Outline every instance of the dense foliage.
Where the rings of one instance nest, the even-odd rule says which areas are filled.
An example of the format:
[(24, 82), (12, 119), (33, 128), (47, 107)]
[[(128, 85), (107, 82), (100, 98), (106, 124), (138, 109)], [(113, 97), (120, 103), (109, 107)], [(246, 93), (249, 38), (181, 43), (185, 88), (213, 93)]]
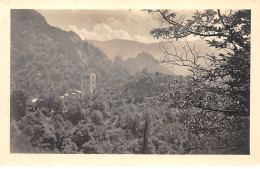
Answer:
[[(162, 61), (175, 65), (188, 67), (193, 74), (195, 82), (202, 84), (204, 89), (228, 98), (232, 100), (233, 104), (231, 104), (227, 111), (237, 114), (249, 115), (250, 109), (250, 49), (251, 43), (250, 39), (251, 35), (251, 10), (246, 10), (224, 11), (222, 14), (220, 10), (214, 10), (196, 11), (191, 18), (177, 17), (177, 14), (169, 10), (147, 10), (150, 12), (159, 14), (164, 22), (168, 23), (166, 27), (153, 29), (150, 33), (154, 38), (162, 38), (168, 40), (174, 40), (182, 39), (188, 43), (184, 48), (184, 54), (178, 54), (177, 51), (172, 52), (164, 48), (165, 57)], [(190, 46), (187, 40), (188, 36), (195, 36), (206, 40), (210, 46), (214, 47), (219, 52), (215, 53), (202, 55), (195, 47)], [(218, 109), (218, 111), (226, 111), (224, 110)]]
[[(230, 10), (226, 11), (214, 10), (196, 11), (191, 18), (186, 18), (175, 13), (169, 10), (148, 10), (148, 12), (159, 14), (162, 20), (167, 23), (165, 27), (151, 30), (150, 34), (155, 38), (162, 38), (169, 41), (181, 39), (188, 43), (183, 48), (183, 53), (181, 54), (174, 50), (174, 43), (171, 42), (173, 51), (162, 47), (164, 54), (163, 63), (168, 63), (174, 65), (188, 67), (192, 73), (192, 77), (188, 81), (188, 85), (168, 93), (165, 97), (169, 99), (169, 107), (178, 107), (188, 112), (186, 118), (192, 117), (191, 121), (188, 120), (191, 129), (197, 132), (197, 135), (203, 135), (210, 133), (216, 135), (212, 138), (218, 137), (221, 141), (221, 146), (215, 145), (210, 149), (224, 149), (233, 147), (234, 143), (241, 145), (241, 151), (245, 153), (249, 153), (249, 124), (250, 102), (250, 64), (251, 10)], [(202, 54), (196, 50), (196, 46), (189, 46), (188, 38), (192, 36), (198, 37), (207, 41), (208, 45), (216, 49), (216, 53)], [(195, 146), (195, 149), (206, 150), (212, 146)], [(191, 110), (196, 110), (193, 114)], [(211, 139), (211, 136), (206, 137)]]
[[(183, 86), (182, 90), (189, 88), (189, 84), (185, 82), (186, 78), (180, 77), (174, 77), (167, 84), (163, 85), (164, 79), (170, 79), (169, 76), (158, 74), (152, 74), (144, 72), (129, 78), (127, 85), (121, 85), (105, 90), (101, 90), (91, 97), (85, 97), (83, 101), (76, 99), (68, 99), (63, 102), (59, 99), (54, 97), (42, 98), (34, 105), (35, 109), (27, 109), (26, 114), (20, 121), (12, 121), (11, 125), (12, 137), (12, 152), (56, 153), (107, 153), (111, 154), (116, 153), (131, 153), (138, 154), (142, 153), (155, 154), (171, 154), (208, 153), (210, 154), (243, 153), (247, 152), (248, 137), (243, 137), (247, 134), (248, 128), (248, 119), (242, 119), (235, 116), (228, 116), (222, 113), (204, 112), (200, 109), (175, 106), (168, 104), (177, 101), (167, 97), (170, 92), (167, 88), (171, 84), (175, 84), (171, 91), (175, 91), (175, 97), (181, 101), (179, 86)], [(138, 86), (144, 86), (148, 82), (155, 86), (141, 91)], [(144, 152), (144, 135), (145, 131), (147, 135), (147, 145)], [(149, 121), (148, 128), (144, 128), (147, 120)], [(124, 94), (127, 92), (134, 94), (132, 95)], [(160, 95), (157, 93), (166, 93)], [(154, 93), (151, 91), (158, 91)], [(20, 143), (18, 139), (22, 140)]]

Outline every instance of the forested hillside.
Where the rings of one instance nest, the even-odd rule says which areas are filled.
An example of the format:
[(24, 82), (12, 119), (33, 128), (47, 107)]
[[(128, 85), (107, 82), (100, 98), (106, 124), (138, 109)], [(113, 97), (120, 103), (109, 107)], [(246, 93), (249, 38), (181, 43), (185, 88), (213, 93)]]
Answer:
[(97, 83), (98, 88), (111, 85), (112, 83), (116, 83), (119, 78), (123, 78), (128, 76), (128, 73), (125, 69), (113, 64), (102, 51), (87, 42), (82, 41), (76, 33), (72, 32), (67, 32), (55, 27), (50, 26), (40, 14), (32, 10), (12, 10), (11, 15), (11, 79), (11, 89), (22, 89), (26, 91), (31, 95), (54, 94), (61, 95), (71, 88), (80, 89), (80, 76), (82, 72), (90, 72), (97, 73), (98, 78)]

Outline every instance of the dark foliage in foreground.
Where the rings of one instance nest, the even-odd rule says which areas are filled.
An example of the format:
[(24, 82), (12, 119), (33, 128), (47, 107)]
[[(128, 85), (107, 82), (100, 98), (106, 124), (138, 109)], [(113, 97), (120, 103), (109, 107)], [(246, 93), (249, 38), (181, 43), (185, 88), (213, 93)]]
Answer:
[[(164, 75), (144, 74), (143, 73), (132, 77), (129, 81), (132, 87), (130, 90), (128, 86), (120, 85), (110, 89), (100, 91), (91, 98), (85, 97), (83, 101), (75, 99), (70, 99), (63, 102), (59, 99), (54, 97), (41, 98), (36, 104), (34, 109), (27, 110), (25, 116), (19, 121), (12, 121), (11, 126), (11, 148), (12, 152), (57, 153), (106, 153), (110, 154), (119, 153), (133, 153), (137, 154), (142, 153), (155, 154), (187, 154), (191, 153), (200, 154), (247, 154), (249, 150), (248, 129), (249, 119), (238, 116), (233, 116), (227, 115), (221, 112), (206, 112), (201, 109), (173, 106), (174, 101), (181, 101), (182, 95), (179, 86), (183, 86), (184, 91), (189, 88), (189, 84), (183, 80), (187, 78), (176, 77), (175, 84), (171, 91), (175, 93), (174, 100), (167, 95), (171, 93), (162, 86), (157, 85), (160, 78), (170, 78)], [(166, 94), (161, 95), (147, 96), (147, 91), (140, 93), (138, 86), (144, 86), (146, 79), (150, 79), (148, 82), (156, 87), (150, 89), (159, 91)], [(145, 131), (148, 136), (146, 150), (143, 150), (143, 141)], [(129, 93), (138, 93), (140, 94), (129, 96), (124, 94), (127, 89), (132, 91)], [(148, 128), (145, 128), (145, 122), (148, 117), (149, 123)], [(48, 103), (51, 99), (52, 104), (43, 104), (44, 102)], [(26, 108), (30, 108), (29, 104)]]

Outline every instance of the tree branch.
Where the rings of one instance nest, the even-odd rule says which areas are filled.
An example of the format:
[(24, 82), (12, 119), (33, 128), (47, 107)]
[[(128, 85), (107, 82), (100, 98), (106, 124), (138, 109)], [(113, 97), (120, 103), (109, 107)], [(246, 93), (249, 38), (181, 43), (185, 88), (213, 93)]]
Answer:
[[(206, 34), (204, 34), (192, 31), (193, 30), (186, 30), (191, 34), (193, 34), (197, 36), (209, 37), (216, 36), (221, 36), (226, 37), (229, 36), (222, 33)], [(157, 11), (161, 14), (161, 15), (165, 21), (166, 21), (170, 24), (173, 25), (177, 25), (183, 28), (185, 28), (185, 26), (176, 22), (176, 21), (169, 19), (170, 18), (166, 16), (166, 12), (164, 12), (160, 10)], [(186, 37), (185, 35), (184, 37)]]
[(223, 21), (223, 19), (220, 13), (220, 11), (221, 10), (217, 9), (217, 12), (221, 22), (225, 29), (226, 27), (226, 26)]

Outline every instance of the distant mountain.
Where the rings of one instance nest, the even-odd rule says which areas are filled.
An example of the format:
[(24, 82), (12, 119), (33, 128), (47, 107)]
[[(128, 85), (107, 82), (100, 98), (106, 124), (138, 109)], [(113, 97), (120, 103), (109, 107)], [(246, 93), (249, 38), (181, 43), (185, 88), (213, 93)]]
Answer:
[[(159, 59), (162, 55), (163, 57), (163, 53), (160, 49), (160, 44), (158, 43), (152, 43), (148, 44), (134, 41), (119, 39), (113, 39), (115, 40), (102, 41), (92, 40), (88, 40), (89, 42), (93, 44), (107, 54), (108, 58), (112, 60), (118, 55), (122, 57), (125, 60), (129, 58), (133, 58), (137, 56), (140, 53), (145, 52), (150, 54), (156, 58), (157, 59)], [(195, 44), (196, 50), (200, 51), (211, 52), (212, 52), (214, 48), (209, 48), (209, 45), (203, 40), (195, 40), (190, 42), (189, 41), (189, 45), (193, 47)], [(186, 45), (186, 42), (182, 41), (173, 41), (173, 44), (178, 52), (184, 52), (182, 47)], [(171, 44), (166, 42), (162, 42), (165, 47), (171, 47)]]
[(154, 57), (148, 53), (144, 52), (140, 53), (139, 53), (136, 58), (128, 58), (127, 60), (123, 60), (121, 56), (116, 56), (114, 60), (114, 63), (118, 64), (126, 68), (132, 72), (133, 73), (140, 72), (145, 68), (147, 68), (148, 72), (149, 72), (153, 73), (158, 72), (166, 74), (174, 74), (170, 70), (163, 66), (163, 65), (156, 63)]
[(159, 49), (159, 44), (155, 43), (149, 44), (142, 43), (134, 41), (119, 39), (116, 39), (112, 40), (104, 41), (88, 40), (88, 41), (98, 47), (107, 54), (108, 58), (112, 60), (118, 55), (120, 56), (125, 60), (129, 58), (135, 58), (139, 53), (146, 52), (156, 57), (160, 55), (161, 55), (161, 51)]
[[(118, 39), (114, 39), (116, 40), (100, 41), (92, 40), (87, 40), (95, 46), (99, 48), (106, 53), (109, 59), (113, 61), (114, 60), (116, 56), (121, 56), (122, 60), (126, 60), (126, 63), (129, 63), (138, 62), (137, 60), (135, 61), (131, 59), (130, 59), (131, 61), (127, 60), (128, 58), (136, 58), (138, 54), (142, 53), (143, 52), (147, 53), (151, 55), (157, 60), (161, 60), (164, 55), (162, 51), (164, 47), (170, 51), (168, 52), (174, 53), (175, 48), (179, 56), (181, 54), (185, 55), (185, 50), (184, 52), (183, 47), (188, 44), (187, 43), (183, 41), (173, 41), (172, 43), (166, 42), (160, 43), (162, 44), (157, 43), (153, 43), (147, 44), (134, 41)], [(195, 45), (196, 51), (197, 51), (202, 55), (206, 53), (213, 53), (215, 50), (215, 48), (211, 47), (203, 40), (197, 40), (189, 42), (189, 45), (192, 49)], [(174, 74), (181, 75), (185, 75), (189, 73), (189, 72), (186, 67), (185, 67), (173, 66)], [(132, 65), (122, 64), (129, 68)], [(167, 65), (168, 68), (171, 65)], [(191, 54), (187, 54), (189, 55), (190, 58)], [(133, 70), (132, 68), (129, 69)], [(167, 72), (169, 72), (168, 69)], [(175, 47), (174, 49), (173, 46)], [(137, 66), (138, 67), (139, 63)]]

